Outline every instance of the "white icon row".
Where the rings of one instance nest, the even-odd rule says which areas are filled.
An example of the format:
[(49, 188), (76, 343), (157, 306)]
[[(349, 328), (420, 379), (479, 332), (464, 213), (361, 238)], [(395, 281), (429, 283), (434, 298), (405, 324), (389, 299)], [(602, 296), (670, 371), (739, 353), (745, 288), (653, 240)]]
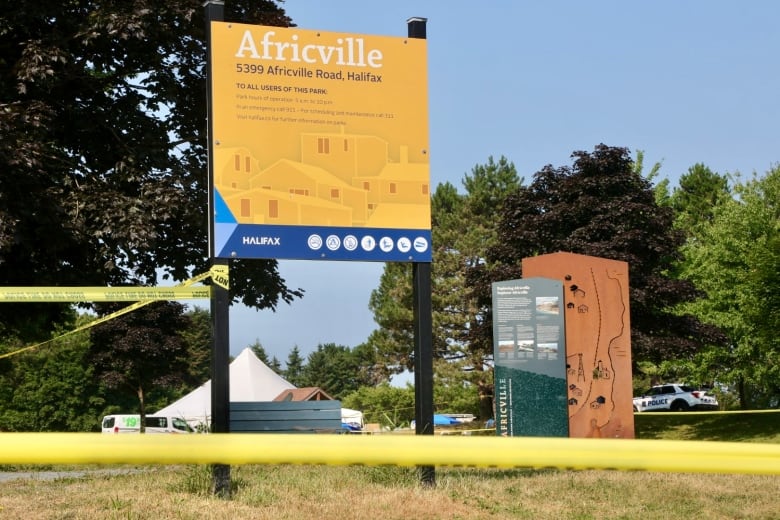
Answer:
[(319, 234), (313, 234), (308, 237), (307, 242), (310, 249), (316, 251), (320, 249), (324, 246), (331, 251), (336, 251), (343, 246), (346, 251), (354, 251), (360, 246), (363, 251), (370, 252), (374, 250), (378, 246), (381, 251), (387, 253), (393, 251), (395, 248), (402, 253), (407, 253), (413, 248), (417, 253), (422, 253), (428, 250), (429, 244), (427, 239), (423, 237), (416, 237), (413, 241), (406, 237), (401, 237), (396, 240), (386, 236), (382, 237), (378, 241), (373, 237), (369, 235), (364, 236), (360, 239), (353, 235), (346, 235), (343, 239), (336, 235), (329, 235), (323, 239)]

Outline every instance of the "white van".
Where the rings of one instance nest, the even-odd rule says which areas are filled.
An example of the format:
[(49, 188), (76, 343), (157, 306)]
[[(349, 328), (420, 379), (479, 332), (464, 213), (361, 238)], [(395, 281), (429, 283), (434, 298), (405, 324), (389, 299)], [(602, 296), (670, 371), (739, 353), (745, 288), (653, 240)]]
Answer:
[[(195, 433), (183, 418), (167, 416), (146, 415), (145, 420), (145, 433), (179, 433), (184, 434)], [(103, 418), (102, 423), (102, 433), (140, 433), (140, 415), (108, 415)]]

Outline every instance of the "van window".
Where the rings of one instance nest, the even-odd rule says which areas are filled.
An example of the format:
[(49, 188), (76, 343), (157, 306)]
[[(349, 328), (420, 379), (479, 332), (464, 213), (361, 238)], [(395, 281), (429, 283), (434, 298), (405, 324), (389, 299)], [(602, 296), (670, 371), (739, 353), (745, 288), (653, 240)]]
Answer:
[(155, 417), (145, 416), (145, 426), (148, 428), (167, 428), (167, 417)]
[(195, 432), (184, 419), (178, 418), (173, 418), (171, 422), (172, 422), (173, 429), (188, 432)]
[(116, 418), (108, 416), (110, 417), (105, 417), (102, 424), (102, 428), (113, 428), (115, 423), (115, 419)]

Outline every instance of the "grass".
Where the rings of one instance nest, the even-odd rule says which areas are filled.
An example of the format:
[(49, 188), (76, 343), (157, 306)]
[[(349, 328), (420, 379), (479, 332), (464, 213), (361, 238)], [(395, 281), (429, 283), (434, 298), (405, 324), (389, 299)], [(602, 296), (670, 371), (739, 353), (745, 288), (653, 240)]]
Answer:
[[(497, 470), (489, 469), (436, 468), (436, 487), (421, 487), (415, 468), (269, 465), (231, 467), (232, 500), (217, 499), (211, 494), (211, 470), (204, 466), (147, 467), (136, 473), (116, 474), (97, 473), (83, 477), (47, 481), (33, 478), (8, 481), (0, 485), (0, 518), (53, 519), (145, 519), (149, 518), (194, 519), (276, 519), (413, 518), (475, 519), (497, 517), (522, 519), (673, 518), (722, 519), (778, 519), (777, 492), (780, 487), (780, 476), (689, 474), (605, 471), (569, 471), (530, 469)], [(694, 414), (636, 415), (638, 438), (707, 440), (780, 443), (780, 412), (767, 414)]]
[(651, 439), (718, 441), (741, 442), (780, 443), (780, 410), (776, 411), (711, 413), (707, 412), (675, 413), (651, 413), (635, 414), (635, 425), (637, 438)]

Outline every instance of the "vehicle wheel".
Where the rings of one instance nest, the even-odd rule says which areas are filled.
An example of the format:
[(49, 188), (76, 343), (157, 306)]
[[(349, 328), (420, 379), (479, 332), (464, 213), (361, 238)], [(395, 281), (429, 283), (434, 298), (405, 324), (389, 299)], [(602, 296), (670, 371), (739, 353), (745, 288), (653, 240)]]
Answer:
[(670, 410), (673, 411), (686, 411), (690, 408), (687, 402), (682, 400), (675, 400), (671, 405)]

